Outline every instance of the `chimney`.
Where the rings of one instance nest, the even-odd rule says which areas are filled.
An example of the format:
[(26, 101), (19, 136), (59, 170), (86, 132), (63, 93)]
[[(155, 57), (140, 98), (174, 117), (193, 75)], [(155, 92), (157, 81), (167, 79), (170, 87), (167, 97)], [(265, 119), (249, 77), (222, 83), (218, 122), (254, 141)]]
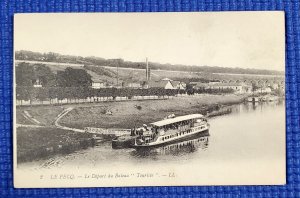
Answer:
[(146, 81), (149, 81), (149, 68), (148, 63), (148, 59), (146, 56)]
[(151, 69), (152, 68), (148, 67), (148, 80), (151, 80)]

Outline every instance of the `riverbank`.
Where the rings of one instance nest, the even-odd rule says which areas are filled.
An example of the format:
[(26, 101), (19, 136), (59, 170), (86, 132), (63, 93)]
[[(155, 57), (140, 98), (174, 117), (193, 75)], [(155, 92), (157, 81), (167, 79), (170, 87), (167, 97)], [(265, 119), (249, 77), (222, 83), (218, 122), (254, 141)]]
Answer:
[[(101, 106), (84, 106), (75, 108), (60, 120), (61, 125), (69, 127), (82, 129), (85, 127), (108, 128), (131, 128), (135, 126), (139, 126), (160, 120), (171, 114), (178, 116), (195, 113), (200, 113), (205, 115), (209, 112), (216, 110), (225, 105), (237, 104), (243, 102), (245, 95), (210, 95), (206, 94), (206, 95), (179, 97), (175, 97), (167, 100), (157, 101), (132, 101), (109, 103), (104, 104)], [(111, 114), (107, 114), (106, 112), (111, 112)]]
[[(28, 119), (23, 119), (21, 113), (28, 112), (31, 118), (36, 119), (40, 124), (41, 128), (27, 127), (18, 127), (17, 132), (17, 150), (18, 162), (25, 162), (49, 157), (58, 154), (66, 154), (95, 145), (95, 140), (92, 134), (67, 130), (55, 127), (55, 123), (61, 113), (71, 107), (71, 111), (59, 120), (59, 125), (77, 129), (82, 129), (85, 127), (108, 128), (132, 128), (134, 125), (139, 126), (153, 122), (162, 119), (168, 115), (173, 114), (177, 116), (195, 113), (199, 113), (210, 116), (222, 115), (225, 112), (226, 106), (241, 103), (246, 96), (242, 95), (199, 95), (197, 96), (176, 97), (166, 100), (156, 101), (132, 101), (99, 103), (95, 104), (83, 104), (60, 106), (37, 106), (22, 108), (17, 108), (17, 124), (29, 124)], [(111, 111), (111, 115), (106, 113)]]
[(52, 155), (59, 154), (66, 154), (71, 153), (77, 150), (84, 149), (95, 145), (95, 140), (92, 134), (86, 133), (81, 133), (65, 130), (59, 129), (52, 127), (35, 128), (31, 128), (19, 127), (17, 130), (17, 157), (18, 163), (30, 161), (38, 159), (42, 159)]

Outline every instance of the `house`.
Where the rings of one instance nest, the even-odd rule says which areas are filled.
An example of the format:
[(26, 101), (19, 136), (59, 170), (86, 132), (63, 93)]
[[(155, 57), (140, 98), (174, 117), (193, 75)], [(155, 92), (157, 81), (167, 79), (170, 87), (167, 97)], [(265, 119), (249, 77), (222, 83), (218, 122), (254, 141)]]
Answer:
[(133, 88), (137, 89), (142, 88), (142, 87), (141, 83), (135, 82), (130, 82), (125, 85), (125, 86), (129, 88)]
[(33, 85), (33, 87), (38, 88), (38, 87), (42, 87), (42, 85), (39, 79), (37, 79)]
[(92, 88), (95, 89), (106, 88), (107, 87), (107, 83), (103, 81), (99, 80), (92, 80)]
[(186, 88), (186, 83), (178, 81), (170, 81), (172, 85), (174, 88), (174, 89), (185, 90)]
[(171, 82), (172, 81), (162, 80), (160, 81), (150, 81), (146, 84), (149, 85), (146, 87), (151, 88), (157, 88), (172, 89), (177, 89), (175, 88), (174, 88)]
[(191, 82), (189, 83), (193, 89), (200, 90), (207, 89), (209, 87), (208, 84), (209, 83), (195, 82)]
[(250, 93), (251, 91), (251, 87), (247, 85), (240, 83), (214, 83), (210, 84), (210, 82), (208, 88), (211, 89), (219, 89), (217, 90), (224, 89), (231, 89), (235, 92), (233, 93), (241, 94), (246, 93)]
[(164, 78), (160, 80), (163, 81), (174, 81), (168, 78)]
[(267, 86), (260, 86), (262, 87), (258, 87), (255, 91), (257, 93), (271, 93), (272, 91), (271, 87)]

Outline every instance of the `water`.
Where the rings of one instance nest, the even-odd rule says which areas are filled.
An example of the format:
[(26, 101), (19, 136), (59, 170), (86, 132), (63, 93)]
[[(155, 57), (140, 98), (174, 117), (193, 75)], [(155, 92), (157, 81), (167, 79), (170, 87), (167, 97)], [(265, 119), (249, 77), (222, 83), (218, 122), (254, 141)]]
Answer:
[(244, 171), (250, 168), (257, 170), (259, 175), (269, 167), (278, 164), (277, 170), (284, 166), (285, 156), (285, 106), (283, 102), (271, 102), (262, 104), (255, 104), (250, 103), (233, 106), (231, 114), (216, 117), (209, 119), (211, 127), (209, 133), (200, 135), (194, 139), (158, 148), (147, 150), (123, 149), (115, 150), (111, 148), (111, 142), (105, 142), (95, 147), (80, 151), (67, 155), (55, 156), (46, 160), (42, 160), (20, 164), (19, 168), (40, 170), (56, 168), (62, 169), (70, 167), (83, 168), (117, 167), (121, 165), (126, 168), (141, 166), (148, 166), (150, 167), (163, 165), (170, 166), (201, 167), (207, 169), (209, 175), (209, 169), (215, 165), (214, 171), (221, 167), (226, 171), (234, 170), (238, 172), (239, 169)]

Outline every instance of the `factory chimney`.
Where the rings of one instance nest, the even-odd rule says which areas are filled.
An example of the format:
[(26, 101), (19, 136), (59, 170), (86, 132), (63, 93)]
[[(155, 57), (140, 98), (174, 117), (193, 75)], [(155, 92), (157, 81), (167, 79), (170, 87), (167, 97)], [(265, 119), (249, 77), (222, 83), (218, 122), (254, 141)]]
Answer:
[(149, 81), (150, 77), (149, 67), (148, 63), (148, 59), (146, 56), (146, 81)]

